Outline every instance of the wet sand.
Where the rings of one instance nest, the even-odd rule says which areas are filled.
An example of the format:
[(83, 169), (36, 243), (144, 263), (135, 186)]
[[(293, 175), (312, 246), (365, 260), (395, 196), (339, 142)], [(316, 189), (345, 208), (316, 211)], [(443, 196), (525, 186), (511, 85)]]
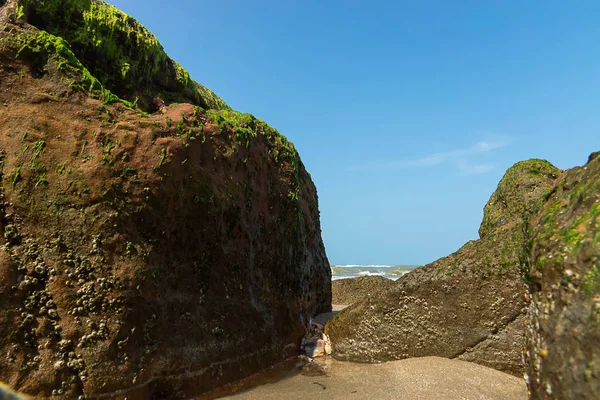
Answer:
[(291, 400), (320, 399), (338, 400), (369, 399), (454, 400), (513, 400), (524, 400), (528, 399), (526, 385), (522, 379), (479, 365), (463, 361), (434, 357), (423, 357), (378, 364), (363, 364), (337, 361), (329, 358), (327, 362), (328, 375), (319, 377), (310, 377), (294, 372), (278, 382), (264, 385), (226, 398), (238, 400), (266, 400), (287, 399)]
[[(502, 372), (472, 363), (436, 357), (415, 358), (378, 364), (364, 364), (338, 361), (329, 357), (315, 360), (325, 366), (326, 376), (309, 377), (301, 375), (297, 367), (279, 381), (263, 385), (225, 398), (235, 400), (316, 400), (320, 399), (339, 400), (360, 400), (364, 399), (385, 400), (399, 399), (416, 400), (526, 400), (528, 396), (524, 380)], [(347, 306), (333, 305), (334, 311), (314, 317), (316, 322), (323, 324), (337, 312)]]

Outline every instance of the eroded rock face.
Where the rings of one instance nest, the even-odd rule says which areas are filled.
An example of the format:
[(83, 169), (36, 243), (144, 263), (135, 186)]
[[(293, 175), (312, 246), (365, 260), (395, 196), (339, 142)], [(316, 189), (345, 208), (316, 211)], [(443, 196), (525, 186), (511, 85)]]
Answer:
[(332, 304), (341, 305), (349, 305), (373, 295), (378, 292), (388, 289), (394, 285), (394, 281), (380, 276), (363, 276), (365, 277), (360, 277), (345, 279), (340, 279), (332, 281)]
[[(58, 1), (30, 2), (29, 11), (19, 9), (19, 2), (9, 0), (2, 8), (0, 27), (0, 229), (3, 235), (0, 268), (0, 380), (33, 398), (115, 396), (133, 399), (195, 397), (244, 378), (297, 355), (308, 316), (331, 310), (331, 272), (321, 240), (316, 190), (292, 143), (261, 120), (226, 109), (221, 103), (168, 104), (177, 97), (187, 99), (188, 91), (176, 85), (163, 89), (168, 92), (160, 113), (146, 114), (112, 92), (91, 71), (111, 71), (83, 64), (90, 48), (68, 43), (73, 25), (41, 19), (40, 12)], [(27, 22), (53, 25), (64, 37), (41, 31)], [(79, 1), (66, 4), (100, 8), (103, 3)], [(129, 18), (115, 13), (120, 22), (141, 30)], [(152, 84), (149, 96), (162, 84), (147, 77)]]
[(550, 193), (545, 196), (539, 213), (531, 222), (528, 235), (530, 267), (529, 279), (532, 292), (532, 301), (526, 334), (527, 381), (533, 399), (600, 399), (600, 157), (594, 152), (587, 164), (567, 171)]
[[(517, 164), (509, 169), (486, 207), (482, 229), (485, 233), (480, 240), (469, 242), (453, 254), (411, 272), (400, 278), (392, 288), (368, 298), (342, 311), (331, 319), (326, 327), (326, 333), (331, 337), (335, 357), (339, 359), (366, 362), (384, 361), (411, 357), (438, 356), (468, 360), (519, 376), (523, 373), (522, 352), (522, 335), (527, 306), (526, 300), (527, 290), (522, 274), (522, 249), (524, 221), (534, 208), (537, 198), (531, 193), (544, 193), (550, 189), (559, 170), (542, 160), (530, 160)], [(502, 224), (492, 222), (504, 219)]]

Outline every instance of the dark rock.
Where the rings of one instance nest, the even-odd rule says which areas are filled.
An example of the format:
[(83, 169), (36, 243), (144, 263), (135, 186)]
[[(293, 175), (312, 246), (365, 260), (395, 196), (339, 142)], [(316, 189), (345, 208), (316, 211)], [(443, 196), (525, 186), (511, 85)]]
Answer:
[(439, 356), (468, 360), (519, 376), (523, 373), (521, 338), (526, 311), (526, 287), (523, 280), (521, 260), (524, 222), (535, 207), (538, 197), (552, 186), (554, 177), (561, 171), (540, 160), (529, 160), (515, 165), (508, 170), (485, 209), (482, 238), (468, 243), (455, 253), (404, 275), (390, 289), (373, 295), (338, 313), (326, 324), (326, 333), (331, 337), (334, 358), (362, 362), (375, 362), (412, 357)]
[[(110, 6), (96, 1), (53, 0), (21, 2), (10, 0), (0, 11), (0, 21), (9, 28), (0, 31), (0, 105), (0, 133), (0, 227), (3, 249), (0, 254), (0, 379), (19, 391), (40, 399), (63, 394), (65, 398), (122, 396), (131, 399), (164, 398), (193, 398), (298, 356), (308, 317), (331, 309), (331, 272), (321, 238), (316, 190), (293, 145), (282, 134), (251, 115), (233, 112), (186, 77), (166, 55), (154, 37), (133, 19)], [(132, 104), (137, 89), (147, 91), (148, 98), (164, 95), (165, 104), (160, 113), (146, 114)], [(105, 47), (92, 45), (80, 37), (93, 21), (99, 39), (110, 35), (123, 45), (104, 57)], [(121, 68), (139, 55), (139, 64), (123, 76)], [(193, 104), (172, 104), (177, 101), (188, 101)]]
[(525, 358), (527, 363), (527, 379), (532, 399), (600, 399), (600, 158), (594, 152), (585, 166), (568, 170), (553, 189), (543, 199), (540, 212), (531, 221), (527, 240), (530, 269), (529, 276), (532, 299), (527, 329)]
[(394, 281), (380, 276), (367, 276), (358, 278), (341, 279), (332, 281), (332, 304), (348, 305), (364, 299), (373, 295), (378, 292), (388, 289), (394, 285)]

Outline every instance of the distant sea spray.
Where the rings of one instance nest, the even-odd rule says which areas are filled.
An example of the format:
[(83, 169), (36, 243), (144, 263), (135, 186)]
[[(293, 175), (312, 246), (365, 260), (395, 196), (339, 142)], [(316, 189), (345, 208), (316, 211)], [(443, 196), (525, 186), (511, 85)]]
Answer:
[(389, 279), (395, 280), (407, 273), (418, 267), (417, 265), (331, 265), (332, 275), (332, 280), (360, 277), (361, 276), (382, 276)]

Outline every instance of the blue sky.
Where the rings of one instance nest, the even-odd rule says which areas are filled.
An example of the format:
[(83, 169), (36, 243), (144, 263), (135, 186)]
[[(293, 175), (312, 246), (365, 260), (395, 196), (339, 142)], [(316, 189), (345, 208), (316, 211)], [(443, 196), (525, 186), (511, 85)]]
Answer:
[(193, 78), (213, 90), (236, 110), (251, 113), (268, 122), (294, 142), (318, 189), (324, 242), (331, 264), (424, 264), (451, 253), (467, 241), (477, 238), (482, 209), (506, 169), (519, 160), (544, 157), (562, 169), (585, 163), (590, 152), (600, 149), (600, 3), (593, 1), (474, 1), (228, 0), (211, 1), (115, 0), (111, 3), (138, 19), (158, 37), (169, 55), (186, 68)]

